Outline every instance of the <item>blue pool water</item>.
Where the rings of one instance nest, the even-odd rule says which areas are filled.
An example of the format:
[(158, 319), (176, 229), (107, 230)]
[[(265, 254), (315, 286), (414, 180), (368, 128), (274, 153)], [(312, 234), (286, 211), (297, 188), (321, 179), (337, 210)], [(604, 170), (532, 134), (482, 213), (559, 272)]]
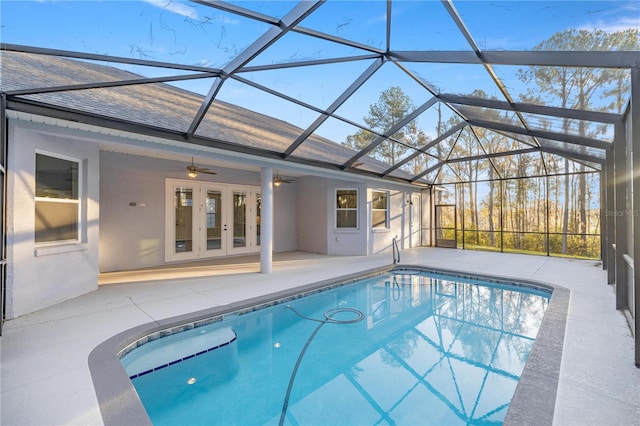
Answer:
[(263, 424), (312, 425), (375, 425), (380, 424), (413, 425), (500, 424), (503, 420), (548, 304), (551, 294), (540, 290), (417, 271), (396, 271), (240, 315), (228, 315), (223, 320), (155, 340), (128, 353), (121, 359), (153, 423), (159, 425), (258, 425)]

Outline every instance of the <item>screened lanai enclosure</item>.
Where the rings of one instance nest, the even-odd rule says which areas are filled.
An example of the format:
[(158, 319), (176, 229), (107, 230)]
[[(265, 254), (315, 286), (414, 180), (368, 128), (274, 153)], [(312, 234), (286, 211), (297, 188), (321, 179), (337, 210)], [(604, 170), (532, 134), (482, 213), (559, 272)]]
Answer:
[[(2, 1), (2, 121), (27, 114), (213, 148), (273, 161), (285, 175), (288, 167), (300, 165), (416, 186), (422, 192), (421, 244), (601, 260), (617, 293), (618, 309), (627, 311), (632, 328), (638, 326), (636, 310), (640, 302), (640, 270), (639, 203), (640, 172), (640, 5), (635, 1), (301, 1), (150, 1), (48, 2)], [(2, 157), (2, 179), (8, 171), (5, 153)], [(640, 366), (640, 345), (636, 345), (636, 363)], [(3, 147), (8, 145), (7, 131), (2, 131)], [(134, 96), (138, 102), (122, 102)]]
[[(434, 198), (435, 245), (500, 251), (599, 259), (601, 254), (600, 221), (600, 174), (584, 165), (538, 153), (507, 158), (486, 158), (482, 161), (466, 163), (451, 161), (441, 180), (449, 183), (442, 183), (435, 187)], [(459, 155), (455, 147), (451, 151), (451, 155)], [(461, 143), (459, 138), (456, 145)]]

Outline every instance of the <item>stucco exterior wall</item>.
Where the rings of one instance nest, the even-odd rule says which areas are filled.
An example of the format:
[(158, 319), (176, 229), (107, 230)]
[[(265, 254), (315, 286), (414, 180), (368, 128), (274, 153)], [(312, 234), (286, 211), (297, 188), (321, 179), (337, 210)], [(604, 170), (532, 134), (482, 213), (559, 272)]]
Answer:
[[(7, 186), (7, 247), (8, 253), (7, 276), (7, 317), (12, 318), (29, 313), (97, 289), (98, 281), (99, 199), (99, 147), (82, 132), (61, 129), (53, 126), (10, 118), (8, 132), (9, 138)], [(84, 221), (80, 244), (36, 245), (34, 238), (35, 210), (35, 157), (36, 151), (53, 155), (57, 154), (75, 158), (82, 164), (81, 191), (86, 202), (82, 204), (82, 217)]]
[[(352, 182), (316, 177), (306, 177), (298, 180), (298, 249), (328, 255), (369, 255), (391, 252), (393, 238), (397, 236), (399, 247), (403, 249), (420, 246), (420, 228), (421, 200), (419, 191), (411, 191), (392, 185), (381, 185)], [(338, 189), (358, 189), (358, 229), (336, 229), (336, 193)], [(371, 215), (372, 190), (389, 191), (389, 227), (373, 229)]]
[(175, 163), (136, 156), (102, 151), (100, 155), (101, 228), (100, 251), (100, 271), (106, 272), (154, 266), (164, 263), (165, 192), (164, 173), (175, 168)]
[(322, 254), (328, 254), (327, 241), (328, 214), (327, 197), (325, 196), (328, 186), (328, 180), (324, 178), (314, 177), (304, 177), (296, 180), (297, 184), (297, 221), (298, 249), (304, 251)]
[[(185, 179), (184, 162), (172, 161), (126, 154), (102, 151), (101, 156), (101, 216), (100, 271), (105, 272), (156, 266), (165, 264), (165, 182), (166, 178)], [(295, 183), (284, 184), (274, 192), (274, 252), (297, 250), (297, 241)], [(198, 175), (198, 181), (229, 183), (259, 187), (260, 173), (228, 168), (215, 168), (216, 175)]]
[[(7, 317), (11, 318), (53, 305), (96, 289), (99, 273), (165, 265), (166, 193), (166, 179), (185, 179), (185, 162), (158, 158), (157, 152), (144, 157), (144, 149), (136, 151), (136, 155), (119, 152), (128, 142), (118, 137), (13, 118), (9, 122), (8, 192), (8, 218)], [(274, 252), (298, 250), (330, 255), (366, 255), (390, 252), (393, 238), (398, 237), (401, 248), (419, 246), (419, 192), (412, 192), (403, 185), (356, 182), (313, 176), (303, 176), (274, 190)], [(82, 183), (84, 228), (81, 243), (49, 246), (36, 245), (34, 239), (35, 207), (35, 155), (36, 151), (70, 157), (81, 162), (83, 171)], [(337, 189), (356, 189), (358, 193), (358, 229), (336, 229), (336, 193)], [(199, 175), (197, 180), (260, 188), (260, 172), (230, 167), (215, 167), (216, 175)], [(371, 190), (389, 190), (389, 228), (375, 230), (371, 227)]]
[(369, 254), (377, 254), (392, 250), (392, 244), (394, 236), (398, 238), (398, 243), (400, 246), (403, 234), (403, 230), (405, 219), (404, 215), (405, 211), (404, 206), (403, 193), (398, 191), (389, 191), (389, 228), (372, 228), (371, 207), (372, 192), (385, 190), (386, 189), (377, 187), (368, 189), (367, 213), (369, 221), (367, 225), (370, 230), (369, 249)]
[[(420, 246), (420, 226), (421, 200), (419, 192), (408, 192), (399, 189), (374, 186), (369, 188), (367, 192), (367, 203), (366, 210), (368, 217), (368, 221), (367, 226), (370, 233), (368, 246), (369, 248), (368, 254), (378, 254), (386, 252), (391, 252), (392, 248), (393, 239), (397, 238), (399, 249), (405, 249)], [(372, 191), (388, 191), (389, 199), (389, 224), (388, 228), (372, 228), (371, 211), (371, 207)]]
[(409, 218), (410, 222), (409, 235), (409, 247), (411, 248), (421, 246), (421, 223), (423, 203), (422, 202), (422, 194), (419, 192), (413, 192), (409, 194), (410, 206)]
[[(328, 185), (325, 197), (327, 201), (327, 222), (328, 226), (327, 233), (327, 246), (329, 255), (367, 255), (367, 241), (370, 228), (368, 224), (368, 213), (370, 210), (368, 207), (367, 184), (363, 183), (358, 183), (335, 180), (331, 180)], [(358, 189), (358, 229), (340, 229), (336, 228), (336, 189)]]
[(298, 250), (298, 229), (297, 188), (297, 179), (295, 179), (290, 184), (282, 184), (280, 187), (274, 188), (274, 214), (273, 251), (277, 253)]

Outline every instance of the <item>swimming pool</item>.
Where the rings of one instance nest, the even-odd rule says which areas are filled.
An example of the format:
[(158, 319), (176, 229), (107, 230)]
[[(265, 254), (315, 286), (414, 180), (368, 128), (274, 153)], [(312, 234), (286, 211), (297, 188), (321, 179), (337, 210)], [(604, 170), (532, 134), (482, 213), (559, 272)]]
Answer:
[(331, 290), (316, 291), (302, 298), (294, 296), (258, 310), (252, 308), (158, 332), (154, 337), (138, 340), (122, 351), (122, 362), (154, 424), (437, 424), (502, 423), (549, 304), (550, 291), (536, 286), (516, 286), (464, 277), (404, 268), (376, 275), (347, 285), (335, 284)]

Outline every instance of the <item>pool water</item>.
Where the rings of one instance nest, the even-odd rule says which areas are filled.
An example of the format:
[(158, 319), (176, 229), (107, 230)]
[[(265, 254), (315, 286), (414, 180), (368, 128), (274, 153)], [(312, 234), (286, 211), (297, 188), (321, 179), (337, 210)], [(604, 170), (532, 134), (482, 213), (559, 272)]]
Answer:
[(525, 287), (503, 285), (459, 277), (416, 271), (396, 271), (240, 315), (226, 316), (223, 320), (155, 340), (132, 351), (121, 359), (153, 423), (159, 425), (249, 425), (272, 424), (303, 425), (375, 425), (380, 424), (413, 425), (500, 424), (503, 420), (549, 302), (550, 293)]

